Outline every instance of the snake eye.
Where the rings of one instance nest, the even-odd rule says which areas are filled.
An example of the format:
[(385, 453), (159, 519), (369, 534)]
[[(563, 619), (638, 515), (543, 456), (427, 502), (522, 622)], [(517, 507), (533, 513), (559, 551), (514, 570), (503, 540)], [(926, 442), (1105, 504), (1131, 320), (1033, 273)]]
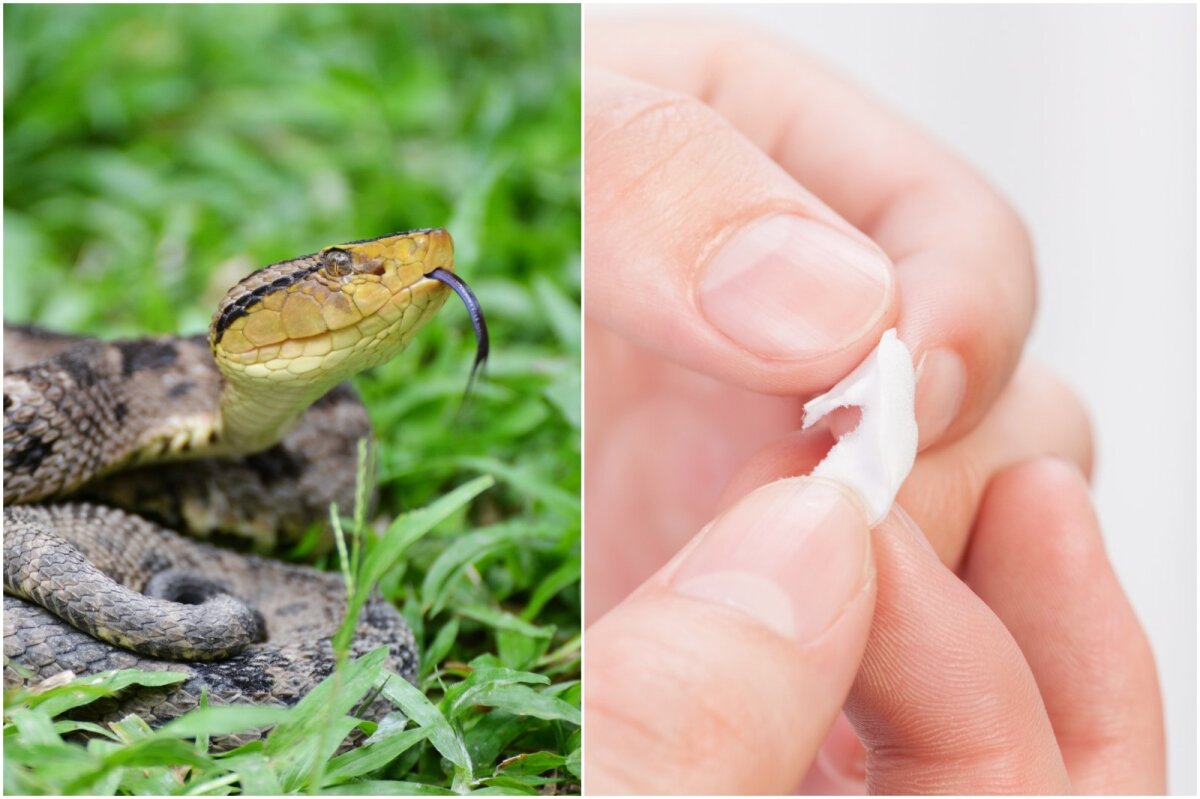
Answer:
[(353, 265), (352, 258), (348, 252), (338, 249), (330, 249), (323, 253), (322, 258), (322, 264), (327, 273), (335, 277), (343, 276), (348, 274), (352, 271)]

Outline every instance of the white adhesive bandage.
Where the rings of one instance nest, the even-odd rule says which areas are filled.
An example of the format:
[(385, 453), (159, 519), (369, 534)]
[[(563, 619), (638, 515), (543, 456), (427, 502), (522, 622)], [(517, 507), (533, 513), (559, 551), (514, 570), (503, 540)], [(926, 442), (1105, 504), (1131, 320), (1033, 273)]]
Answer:
[(859, 366), (827, 392), (805, 403), (803, 429), (808, 429), (836, 408), (855, 406), (861, 408), (861, 420), (854, 430), (842, 436), (814, 470), (812, 476), (833, 480), (853, 490), (866, 506), (871, 526), (878, 524), (886, 515), (915, 461), (918, 433), (914, 414), (915, 372), (910, 352), (898, 338), (894, 328), (883, 334), (878, 346)]

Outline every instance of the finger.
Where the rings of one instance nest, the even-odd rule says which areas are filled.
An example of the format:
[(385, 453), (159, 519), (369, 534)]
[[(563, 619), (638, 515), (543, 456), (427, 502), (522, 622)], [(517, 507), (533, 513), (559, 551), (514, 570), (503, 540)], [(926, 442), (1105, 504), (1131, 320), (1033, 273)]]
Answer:
[(606, 376), (585, 381), (586, 422), (584, 430), (587, 465), (585, 477), (586, 580), (585, 615), (590, 625), (670, 560), (716, 513), (715, 501), (737, 466), (783, 430), (798, 428), (801, 418), (799, 403), (736, 388), (653, 356), (590, 319), (586, 324), (585, 374)]
[(1070, 790), (1067, 774), (1034, 678), (1015, 642), (996, 616), (939, 560), (910, 519), (897, 507), (874, 532), (873, 543), (877, 568), (877, 605), (869, 643), (845, 708), (867, 752), (867, 784), (873, 794), (977, 794), (981, 793), (1060, 794)]
[(851, 724), (844, 714), (839, 714), (797, 792), (806, 795), (863, 795), (867, 794), (866, 754)]
[(720, 516), (662, 571), (588, 630), (585, 701), (588, 722), (587, 775), (589, 793), (773, 793), (796, 786), (838, 712), (856, 672), (870, 624), (874, 585), (867, 525), (861, 509), (844, 491), (823, 480), (783, 480), (755, 492)]
[(813, 393), (845, 375), (872, 349), (896, 315), (891, 265), (878, 247), (822, 204), (723, 119), (695, 99), (597, 70), (588, 70), (586, 111), (586, 310), (590, 316), (669, 359), (732, 383), (771, 393)]
[(1075, 790), (1083, 794), (1163, 794), (1166, 789), (1162, 707), (1153, 656), (1146, 638), (1108, 560), (1085, 480), (1073, 463), (1052, 459), (1039, 459), (1009, 468), (992, 481), (985, 497), (965, 568), (965, 579), (1007, 627), (1019, 645), (1036, 678)]
[(1074, 392), (1038, 363), (1023, 363), (990, 412), (973, 431), (953, 444), (924, 452), (896, 499), (924, 531), (944, 562), (956, 569), (968, 545), (981, 500), (991, 478), (1007, 467), (1033, 457), (1052, 456), (1071, 460), (1086, 474), (1091, 472), (1093, 455), (1091, 429), (1086, 410)]
[(969, 431), (1000, 392), (1017, 362), (1032, 319), (1035, 289), (1029, 236), (1011, 207), (966, 166), (910, 124), (789, 45), (727, 21), (689, 22), (678, 19), (617, 19), (596, 17), (588, 19), (586, 51), (590, 62), (703, 100), (836, 212), (879, 244), (895, 263), (900, 299), (899, 334), (918, 357), (929, 356), (917, 392), (922, 446)]
[[(953, 443), (920, 453), (896, 500), (916, 522), (946, 565), (956, 569), (968, 545), (978, 509), (990, 479), (1009, 466), (1041, 455), (1068, 459), (1089, 474), (1092, 461), (1092, 439), (1086, 411), (1074, 393), (1039, 364), (1024, 363), (986, 417), (970, 433)], [(721, 496), (723, 504), (731, 501), (760, 485), (785, 476), (810, 473), (834, 442), (828, 430), (793, 433), (756, 453), (730, 482)]]

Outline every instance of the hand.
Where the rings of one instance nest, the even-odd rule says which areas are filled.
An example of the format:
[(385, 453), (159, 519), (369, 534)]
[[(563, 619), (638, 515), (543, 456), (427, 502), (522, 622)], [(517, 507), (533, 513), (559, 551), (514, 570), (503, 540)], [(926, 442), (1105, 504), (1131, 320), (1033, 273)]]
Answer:
[[(923, 451), (958, 440), (978, 426), (1010, 380), (1028, 331), (1035, 301), (1029, 238), (1014, 212), (986, 183), (918, 130), (785, 45), (727, 24), (590, 18), (587, 25), (586, 184), (587, 374), (587, 414), (588, 617), (594, 620), (657, 569), (712, 516), (724, 485), (748, 456), (800, 425), (801, 398), (826, 389), (856, 365), (892, 325), (924, 366), (916, 397)], [(929, 532), (949, 556), (965, 547), (967, 527)]]
[[(588, 91), (588, 399), (588, 616), (595, 619), (646, 579), (722, 506), (737, 505), (588, 634), (589, 789), (744, 791), (794, 788), (853, 679), (874, 600), (870, 565), (837, 583), (831, 563), (854, 564), (855, 546), (831, 551), (817, 532), (851, 526), (834, 490), (826, 525), (782, 500), (763, 518), (755, 485), (810, 469), (832, 442), (827, 430), (798, 434), (801, 403), (755, 392), (807, 394), (827, 387), (852, 367), (897, 318), (896, 295), (901, 295), (900, 336), (927, 364), (917, 391), (923, 453), (899, 498), (946, 564), (958, 566), (990, 478), (1034, 454), (1056, 454), (1090, 469), (1090, 436), (1084, 414), (1071, 394), (1034, 367), (1010, 377), (1034, 305), (1027, 238), (1010, 210), (969, 172), (907, 127), (785, 48), (727, 28), (589, 21), (588, 56), (643, 78), (703, 96), (726, 120), (686, 96), (590, 70)], [(694, 558), (786, 585), (801, 593), (748, 601), (747, 615), (767, 614), (758, 626), (723, 619), (731, 590), (682, 565)], [(851, 241), (833, 246), (805, 223), (754, 243), (755, 219), (794, 216), (818, 221)], [(1128, 641), (1141, 642), (1139, 707), (1159, 713), (1152, 660), (1133, 621)], [(831, 581), (845, 589), (829, 632), (808, 611), (827, 607)], [(880, 588), (891, 584), (881, 564), (891, 520), (876, 532)], [(979, 652), (978, 675), (992, 675), (997, 667), (990, 650)], [(763, 624), (791, 649), (764, 651)], [(882, 289), (863, 277), (872, 258), (882, 263)], [(956, 677), (925, 670), (917, 687)], [(888, 785), (888, 767), (876, 765), (873, 785)], [(722, 596), (714, 605), (695, 602), (704, 589)], [(803, 182), (831, 203), (841, 218), (800, 186)], [(977, 734), (947, 716), (945, 729)], [(795, 646), (804, 629), (820, 642)], [(889, 258), (849, 224), (870, 233)], [(793, 500), (822, 489), (804, 484)], [(731, 482), (730, 475), (756, 450), (760, 450)], [(775, 161), (753, 144), (768, 141)], [(855, 276), (840, 287), (839, 269)], [(755, 560), (755, 542), (770, 555)], [(1161, 717), (1157, 753), (1161, 781)]]
[(824, 792), (868, 788), (875, 793), (1161, 793), (1165, 786), (1161, 706), (1150, 649), (1107, 561), (1083, 476), (1068, 462), (1044, 458), (1005, 469), (988, 487), (961, 580), (943, 565), (913, 521), (897, 507), (871, 535), (856, 505), (834, 485), (807, 478), (784, 479), (759, 488), (728, 509), (678, 557), (588, 631), (586, 672), (587, 784), (592, 793), (772, 793), (797, 787), (848, 693), (846, 708), (867, 749), (860, 786), (834, 763), (810, 778), (808, 785)]

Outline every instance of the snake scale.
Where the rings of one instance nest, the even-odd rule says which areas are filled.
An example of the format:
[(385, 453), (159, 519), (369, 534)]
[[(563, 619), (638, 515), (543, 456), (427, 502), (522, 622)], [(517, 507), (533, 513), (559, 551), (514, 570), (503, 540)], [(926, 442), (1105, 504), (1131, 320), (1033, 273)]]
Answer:
[[(204, 692), (212, 703), (294, 704), (334, 669), (331, 640), (347, 608), (341, 576), (271, 559), (266, 553), (297, 541), (312, 522), (327, 519), (329, 503), (354, 506), (357, 440), (370, 435), (370, 423), (347, 378), (396, 355), (454, 291), (468, 304), (479, 345), (476, 368), (487, 354), (486, 326), (473, 293), (453, 272), (451, 239), (444, 230), (419, 230), (339, 245), (259, 269), (232, 288), (216, 310), (207, 337), (160, 337), (108, 342), (6, 325), (4, 393), (4, 634), (6, 687), (47, 679), (68, 670), (79, 676), (120, 668), (179, 671), (187, 680), (170, 686), (132, 690), (87, 706), (83, 716), (108, 722), (134, 711), (157, 724), (197, 706)], [(353, 657), (386, 645), (391, 670), (413, 681), (419, 663), (412, 633), (396, 607), (374, 594), (361, 611), (351, 651)], [(249, 554), (216, 545), (233, 541)], [(365, 714), (383, 713), (379, 700)], [(213, 540), (198, 542), (175, 531)]]

